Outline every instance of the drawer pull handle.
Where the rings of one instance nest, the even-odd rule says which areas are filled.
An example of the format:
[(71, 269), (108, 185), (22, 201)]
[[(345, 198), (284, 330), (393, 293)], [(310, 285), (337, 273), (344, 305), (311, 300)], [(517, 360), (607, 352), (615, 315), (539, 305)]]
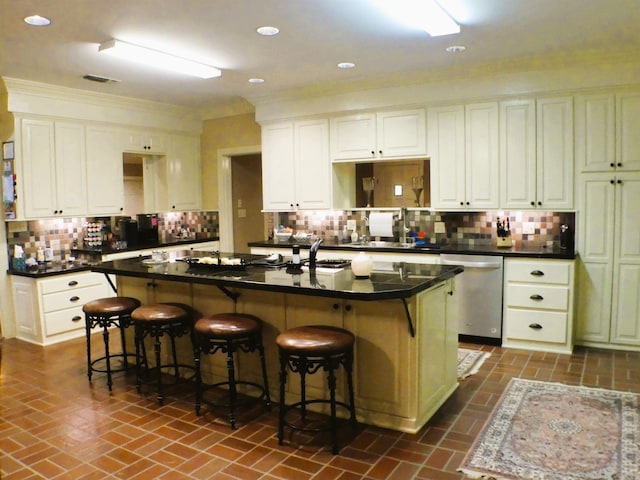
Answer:
[(533, 323), (529, 325), (529, 328), (536, 330), (541, 330), (543, 328), (540, 324), (536, 323)]
[(541, 295), (537, 294), (534, 294), (530, 296), (530, 299), (535, 301), (539, 301), (543, 300), (543, 297)]
[(72, 296), (70, 299), (71, 302), (76, 302), (80, 300), (80, 297), (76, 296)]
[(71, 319), (73, 323), (74, 322), (77, 322), (81, 320), (82, 318), (83, 317), (77, 315), (75, 316)]
[(70, 281), (68, 283), (69, 288), (70, 287), (77, 286), (78, 284), (78, 282), (74, 280)]
[(531, 272), (532, 277), (533, 276), (535, 276), (539, 277), (544, 276), (544, 272), (543, 272), (539, 270), (535, 270)]

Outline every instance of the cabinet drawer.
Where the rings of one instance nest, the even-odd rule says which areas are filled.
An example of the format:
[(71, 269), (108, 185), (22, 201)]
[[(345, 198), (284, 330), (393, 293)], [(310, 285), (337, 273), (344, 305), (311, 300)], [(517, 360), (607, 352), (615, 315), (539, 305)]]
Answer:
[(570, 278), (570, 263), (564, 263), (547, 261), (543, 262), (519, 262), (507, 262), (506, 277), (509, 282), (521, 282), (559, 284), (568, 285)]
[(45, 314), (44, 318), (45, 334), (48, 336), (85, 328), (84, 314), (83, 314), (81, 305), (78, 306)]
[(51, 312), (76, 306), (82, 307), (87, 302), (107, 296), (105, 287), (101, 284), (92, 286), (60, 292), (47, 294), (42, 296), (42, 304), (43, 312)]
[(76, 274), (68, 275), (64, 275), (48, 279), (39, 280), (39, 282), (42, 294), (47, 294), (55, 292), (69, 291), (93, 285), (101, 285), (105, 283), (104, 275), (90, 272), (82, 272)]
[(531, 341), (561, 343), (566, 343), (566, 330), (568, 314), (559, 312), (546, 312), (527, 310), (521, 310), (507, 309), (505, 321), (505, 332), (507, 338)]
[(507, 286), (506, 299), (507, 307), (518, 307), (548, 309), (560, 310), (567, 311), (569, 304), (569, 291), (568, 287), (537, 285), (510, 284)]

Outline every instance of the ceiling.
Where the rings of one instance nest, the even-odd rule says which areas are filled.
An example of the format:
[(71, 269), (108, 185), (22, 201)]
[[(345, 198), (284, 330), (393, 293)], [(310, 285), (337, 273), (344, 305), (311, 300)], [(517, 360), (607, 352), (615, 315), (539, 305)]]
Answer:
[[(560, 64), (631, 55), (638, 57), (640, 50), (640, 7), (637, 0), (439, 0), (462, 26), (460, 34), (437, 37), (390, 22), (365, 0), (0, 0), (0, 76), (4, 76), (185, 106), (194, 109), (230, 108), (285, 92), (315, 92), (344, 91), (451, 74), (461, 75), (474, 71), (538, 64), (542, 61)], [(166, 49), (210, 62), (223, 70), (222, 77), (205, 80), (154, 70), (98, 54), (98, 44), (112, 38)], [(29, 27), (22, 18), (33, 13), (48, 17), (53, 21), (49, 27)], [(280, 28), (280, 35), (266, 38), (255, 33), (257, 26), (270, 25)], [(120, 83), (100, 84), (82, 79), (86, 73), (117, 79)], [(444, 50), (448, 45), (466, 45), (467, 51), (453, 55)], [(338, 70), (337, 63), (346, 61), (357, 63), (355, 69)], [(265, 84), (253, 85), (247, 81), (253, 77), (265, 78)]]

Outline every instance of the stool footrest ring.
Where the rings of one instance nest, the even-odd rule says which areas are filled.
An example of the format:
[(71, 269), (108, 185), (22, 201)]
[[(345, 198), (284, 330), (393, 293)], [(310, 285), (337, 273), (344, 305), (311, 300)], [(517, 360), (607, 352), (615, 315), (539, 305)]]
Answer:
[[(314, 428), (310, 427), (295, 425), (286, 419), (286, 414), (290, 411), (303, 406), (307, 406), (313, 404), (324, 404), (329, 405), (331, 404), (330, 400), (317, 399), (313, 400), (307, 400), (304, 402), (297, 402), (293, 404), (282, 407), (285, 411), (284, 425), (292, 429), (293, 430), (314, 433), (328, 431), (332, 431), (332, 426)], [(336, 401), (335, 406), (341, 406), (349, 412), (351, 407), (346, 402)], [(331, 422), (331, 416), (327, 417), (327, 422)], [(348, 417), (342, 421), (350, 421)], [(318, 412), (311, 412), (315, 414)]]
[[(91, 361), (91, 371), (101, 373), (108, 373), (106, 366), (102, 368), (94, 366), (99, 362), (103, 362), (107, 360), (107, 356), (102, 356)], [(115, 373), (125, 371), (129, 369), (135, 368), (135, 361), (121, 367), (111, 367), (110, 370), (111, 373)], [(120, 353), (112, 354), (110, 353), (108, 357), (111, 361), (115, 358), (122, 358), (127, 357), (136, 358), (135, 354), (124, 353)]]

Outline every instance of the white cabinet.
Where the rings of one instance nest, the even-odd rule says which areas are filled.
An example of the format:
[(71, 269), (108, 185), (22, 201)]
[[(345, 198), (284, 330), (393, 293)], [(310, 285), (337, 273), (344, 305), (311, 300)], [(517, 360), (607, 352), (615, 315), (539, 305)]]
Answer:
[(501, 208), (510, 209), (538, 208), (551, 209), (572, 209), (574, 204), (573, 125), (572, 98), (567, 97), (532, 100), (520, 100), (501, 102), (500, 109)]
[(105, 215), (120, 214), (124, 209), (124, 188), (122, 150), (119, 140), (120, 132), (108, 126), (86, 126), (86, 144), (87, 160), (86, 165), (87, 181), (88, 215)]
[(24, 218), (39, 218), (57, 216), (79, 216), (85, 214), (87, 206), (85, 168), (85, 138), (84, 125), (50, 120), (21, 119), (22, 154), (18, 160), (20, 162), (22, 178), (17, 179), (21, 181), (22, 195), (24, 202)]
[(507, 258), (505, 262), (503, 313), (503, 346), (508, 347), (564, 353), (571, 353), (573, 346), (573, 306), (574, 284), (574, 262), (565, 260), (526, 260)]
[(115, 294), (102, 274), (90, 272), (73, 273), (37, 279), (28, 277), (12, 276), (13, 299), (16, 313), (17, 331), (17, 338), (36, 344), (47, 345), (79, 337), (85, 335), (85, 325), (82, 307), (85, 303), (100, 298), (114, 296)]
[(288, 211), (300, 209), (327, 209), (332, 207), (332, 177), (329, 156), (328, 120), (315, 120), (280, 123), (262, 127), (262, 143), (263, 205), (265, 210)]
[(127, 131), (123, 133), (124, 139), (123, 151), (130, 152), (152, 154), (157, 154), (164, 153), (166, 148), (166, 139), (164, 134), (157, 132)]
[(498, 103), (491, 102), (477, 104), (436, 107), (428, 109), (428, 147), (431, 160), (431, 187), (432, 207), (438, 209), (483, 209), (499, 208), (499, 163), (498, 140)]
[(577, 341), (582, 344), (604, 346), (640, 346), (640, 244), (638, 240), (640, 235), (640, 179), (636, 174), (613, 172), (609, 174), (583, 174), (581, 194), (581, 221), (578, 239), (578, 247), (580, 254), (577, 310), (578, 314)]
[(427, 156), (426, 145), (425, 111), (421, 109), (413, 110), (382, 112), (374, 112), (331, 118), (331, 157), (333, 161), (423, 158)]
[(576, 117), (576, 160), (581, 172), (619, 172), (640, 170), (640, 137), (636, 134), (640, 123), (640, 92), (634, 93), (618, 93), (608, 92), (577, 96), (575, 111)]
[(183, 211), (198, 210), (201, 205), (201, 183), (200, 150), (199, 138), (186, 136), (170, 135), (169, 140), (169, 145), (167, 158), (168, 178), (167, 184), (168, 204), (168, 211)]

